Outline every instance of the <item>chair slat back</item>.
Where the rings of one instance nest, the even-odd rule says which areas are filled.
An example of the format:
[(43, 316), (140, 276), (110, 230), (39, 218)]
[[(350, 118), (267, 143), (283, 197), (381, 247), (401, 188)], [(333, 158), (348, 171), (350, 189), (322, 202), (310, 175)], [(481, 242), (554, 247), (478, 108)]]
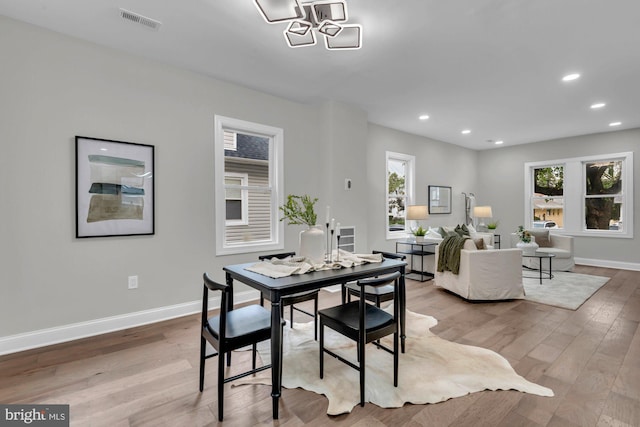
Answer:
[(260, 260), (268, 260), (273, 258), (282, 259), (289, 257), (295, 256), (295, 252), (287, 252), (283, 253), (265, 255), (262, 255), (257, 258)]
[(404, 260), (406, 259), (406, 255), (405, 254), (401, 254), (390, 252), (374, 250), (372, 250), (373, 255), (374, 254), (382, 254), (383, 258)]
[(231, 308), (227, 306), (229, 301), (228, 294), (231, 288), (228, 284), (223, 284), (216, 282), (209, 277), (208, 272), (203, 274), (204, 287), (203, 285), (202, 320), (202, 325), (203, 329), (207, 325), (208, 319), (208, 291), (221, 291), (221, 296), (219, 320), (219, 326), (220, 332), (219, 340), (222, 341), (225, 339), (226, 327), (226, 323), (227, 311)]
[(365, 286), (369, 286), (376, 287), (383, 286), (395, 282), (402, 274), (397, 271), (391, 274), (379, 277), (370, 278), (358, 280), (358, 284), (362, 286), (361, 287)]

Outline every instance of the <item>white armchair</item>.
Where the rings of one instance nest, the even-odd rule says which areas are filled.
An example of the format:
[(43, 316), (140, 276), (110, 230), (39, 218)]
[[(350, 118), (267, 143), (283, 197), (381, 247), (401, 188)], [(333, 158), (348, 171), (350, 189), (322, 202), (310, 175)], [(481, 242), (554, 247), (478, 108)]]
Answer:
[[(555, 255), (552, 261), (552, 271), (572, 271), (575, 265), (574, 256), (574, 237), (557, 234), (553, 234), (547, 229), (537, 230), (528, 230), (532, 237), (532, 241), (536, 242), (539, 246), (538, 251), (542, 252), (551, 253)], [(529, 268), (539, 269), (539, 258), (526, 257), (522, 259), (522, 265)], [(511, 236), (511, 247), (515, 247), (518, 241), (518, 235), (514, 233)]]
[(436, 250), (435, 259), (435, 270), (434, 284), (455, 293), (468, 300), (487, 300), (524, 299), (524, 289), (522, 279), (522, 251), (518, 249), (498, 249), (477, 250), (474, 241), (470, 239), (465, 242), (464, 248), (460, 251), (460, 269), (457, 275), (449, 271), (437, 272), (439, 250)]

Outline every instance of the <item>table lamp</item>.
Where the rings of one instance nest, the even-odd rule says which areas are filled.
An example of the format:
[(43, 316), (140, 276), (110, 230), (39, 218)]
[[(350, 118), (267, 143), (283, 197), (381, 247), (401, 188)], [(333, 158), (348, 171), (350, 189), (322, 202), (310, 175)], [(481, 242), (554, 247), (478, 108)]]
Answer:
[(480, 219), (480, 223), (478, 225), (478, 230), (482, 229), (483, 231), (487, 231), (487, 228), (483, 221), (484, 218), (491, 218), (492, 216), (492, 210), (490, 206), (477, 206), (473, 208), (473, 214), (475, 218), (479, 218)]
[(419, 221), (428, 219), (429, 215), (428, 213), (428, 209), (426, 205), (408, 205), (407, 208), (406, 220), (411, 220), (416, 221), (416, 227), (420, 227)]

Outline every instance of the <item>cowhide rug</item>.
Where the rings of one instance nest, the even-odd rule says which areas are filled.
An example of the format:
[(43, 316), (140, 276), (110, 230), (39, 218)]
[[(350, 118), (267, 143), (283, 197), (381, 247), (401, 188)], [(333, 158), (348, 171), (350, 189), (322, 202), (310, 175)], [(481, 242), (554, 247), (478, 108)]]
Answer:
[[(401, 407), (406, 403), (419, 404), (436, 403), (484, 390), (514, 390), (550, 397), (554, 395), (552, 390), (528, 381), (516, 373), (506, 359), (491, 350), (452, 342), (440, 338), (429, 330), (438, 323), (435, 318), (407, 311), (406, 352), (400, 354), (398, 388), (393, 387), (393, 356), (369, 343), (366, 348), (366, 400), (383, 408)], [(359, 402), (359, 372), (325, 353), (325, 379), (319, 379), (319, 343), (313, 339), (313, 322), (284, 327), (283, 386), (291, 389), (299, 387), (326, 396), (329, 401), (327, 414), (334, 415), (350, 412)], [(325, 345), (356, 362), (356, 344), (326, 327), (325, 336)], [(271, 384), (271, 371), (267, 370), (255, 376), (236, 381), (234, 385), (247, 384)], [(259, 353), (265, 363), (270, 363), (270, 341), (259, 345)], [(392, 349), (392, 336), (382, 340)]]

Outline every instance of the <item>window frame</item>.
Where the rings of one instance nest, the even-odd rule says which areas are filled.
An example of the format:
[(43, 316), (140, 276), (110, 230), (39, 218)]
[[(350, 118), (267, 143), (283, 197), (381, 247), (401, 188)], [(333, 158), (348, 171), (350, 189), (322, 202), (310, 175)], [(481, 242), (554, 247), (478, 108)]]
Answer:
[[(284, 228), (279, 219), (279, 206), (283, 205), (284, 165), (284, 131), (280, 128), (251, 122), (219, 115), (214, 115), (214, 199), (215, 213), (214, 217), (216, 236), (215, 240), (216, 250), (216, 256), (274, 250), (280, 250), (284, 248)], [(225, 130), (270, 138), (269, 151), (269, 187), (255, 188), (261, 191), (266, 188), (270, 193), (270, 238), (266, 240), (246, 242), (226, 242), (226, 226), (235, 224), (227, 224), (226, 218), (225, 165), (225, 141), (224, 134)], [(255, 187), (248, 185), (241, 188), (245, 192)]]
[(411, 205), (415, 199), (415, 166), (416, 160), (415, 156), (396, 152), (386, 151), (385, 156), (385, 185), (384, 190), (385, 204), (384, 223), (386, 240), (390, 240), (406, 238), (410, 233), (406, 218), (406, 208), (405, 211), (405, 230), (390, 231), (388, 218), (389, 208), (389, 161), (393, 160), (406, 162), (405, 189), (405, 196), (406, 202), (405, 206)]
[[(564, 227), (560, 229), (553, 229), (554, 233), (576, 236), (618, 238), (633, 238), (634, 234), (633, 229), (633, 152), (621, 152), (554, 160), (531, 162), (525, 162), (524, 167), (524, 221), (525, 227), (533, 227), (533, 211), (532, 202), (534, 189), (533, 176), (533, 170), (541, 167), (564, 166), (564, 185), (563, 189), (564, 201)], [(587, 229), (585, 221), (586, 210), (585, 206), (586, 188), (586, 177), (585, 164), (593, 162), (605, 162), (607, 161), (622, 161), (622, 186), (621, 193), (622, 201), (621, 216), (623, 220), (623, 230), (603, 230)]]
[[(240, 200), (241, 204), (241, 218), (238, 220), (234, 219), (230, 220), (226, 218), (226, 205), (225, 208), (225, 216), (226, 226), (248, 225), (248, 190), (247, 192), (248, 184), (248, 173), (225, 172), (225, 182), (227, 178), (240, 180), (240, 184), (236, 186), (230, 185), (225, 183), (225, 205), (227, 200)], [(227, 195), (226, 189), (240, 189), (240, 198), (228, 198)]]

